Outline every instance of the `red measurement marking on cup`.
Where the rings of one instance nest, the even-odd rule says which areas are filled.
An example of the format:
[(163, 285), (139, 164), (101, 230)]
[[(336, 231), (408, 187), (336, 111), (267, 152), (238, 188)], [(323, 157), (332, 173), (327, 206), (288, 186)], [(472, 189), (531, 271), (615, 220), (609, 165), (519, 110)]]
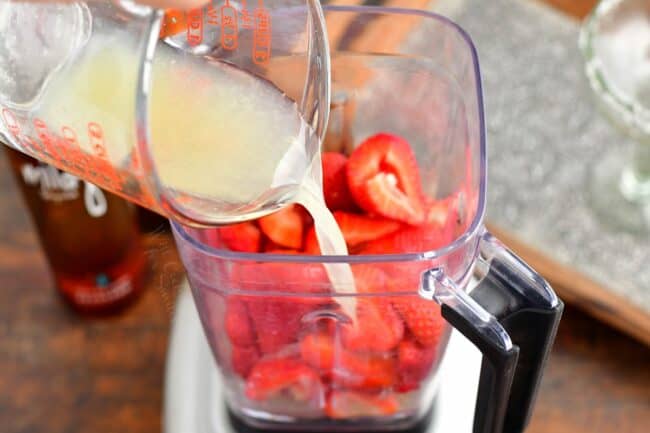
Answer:
[(237, 10), (229, 4), (229, 0), (226, 0), (225, 4), (221, 8), (221, 42), (223, 49), (232, 51), (236, 49), (238, 45), (238, 23)]
[(104, 159), (108, 157), (104, 143), (104, 135), (103, 130), (99, 124), (91, 121), (88, 125), (88, 135), (91, 147), (97, 157)]
[(16, 117), (12, 111), (6, 108), (3, 108), (1, 113), (3, 122), (10, 133), (16, 136), (20, 131), (20, 126)]
[(207, 19), (206, 21), (208, 25), (217, 26), (220, 24), (220, 17), (219, 12), (212, 3), (211, 3), (207, 5), (206, 12)]
[(272, 33), (271, 22), (271, 17), (268, 11), (264, 6), (262, 0), (260, 1), (254, 12), (255, 25), (253, 33), (253, 39), (252, 56), (253, 62), (259, 65), (266, 65), (270, 59), (271, 53), (271, 37)]
[(242, 0), (242, 7), (240, 12), (242, 25), (242, 28), (246, 29), (250, 29), (254, 28), (254, 24), (252, 16), (247, 6), (247, 2), (246, 0)]
[(201, 8), (191, 9), (191, 10), (187, 12), (187, 26), (186, 37), (187, 41), (190, 46), (195, 46), (201, 44), (203, 40), (203, 11)]
[(44, 160), (48, 159), (43, 149), (34, 138), (28, 135), (22, 135), (19, 139), (23, 147), (31, 151), (36, 158), (40, 160)]
[(61, 132), (63, 140), (70, 146), (73, 147), (77, 147), (80, 145), (79, 144), (76, 132), (71, 128), (67, 126), (63, 126)]
[(38, 118), (34, 118), (33, 122), (32, 122), (37, 136), (43, 146), (46, 153), (53, 159), (58, 161), (63, 159), (56, 149), (56, 141), (53, 137), (49, 130), (47, 125), (42, 119)]

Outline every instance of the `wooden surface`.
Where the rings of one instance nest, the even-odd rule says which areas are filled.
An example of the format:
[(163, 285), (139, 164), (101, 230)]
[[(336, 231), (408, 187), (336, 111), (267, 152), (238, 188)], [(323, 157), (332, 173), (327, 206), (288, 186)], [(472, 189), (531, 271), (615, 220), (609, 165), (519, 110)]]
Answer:
[[(169, 237), (165, 235), (149, 235), (146, 240), (151, 260), (155, 267), (143, 296), (130, 308), (117, 316), (99, 319), (83, 318), (67, 309), (58, 298), (25, 209), (7, 172), (7, 165), (3, 155), (0, 159), (0, 243), (0, 433), (36, 433), (63, 432), (68, 433), (161, 432), (162, 391), (165, 354), (176, 286), (182, 275), (181, 268)], [(547, 369), (529, 433), (617, 432), (646, 432), (650, 423), (650, 349), (596, 321), (573, 308), (567, 308)], [(584, 14), (584, 1), (554, 0), (571, 6), (574, 14)]]

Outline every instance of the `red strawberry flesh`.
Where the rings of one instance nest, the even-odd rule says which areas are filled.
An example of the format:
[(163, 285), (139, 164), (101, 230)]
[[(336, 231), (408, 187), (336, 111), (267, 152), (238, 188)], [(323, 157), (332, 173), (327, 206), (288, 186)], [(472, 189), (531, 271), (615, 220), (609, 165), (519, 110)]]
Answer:
[(395, 414), (399, 408), (399, 404), (394, 395), (387, 393), (383, 395), (377, 395), (343, 390), (341, 391), (334, 390), (330, 394), (327, 401), (326, 412), (329, 417), (335, 419), (341, 419), (367, 417), (387, 416)]
[(304, 220), (301, 210), (295, 205), (290, 205), (262, 218), (258, 220), (259, 225), (263, 233), (272, 241), (276, 244), (291, 249), (300, 249), (302, 246), (302, 241), (304, 226)]
[(382, 133), (368, 138), (356, 148), (350, 157), (347, 166), (348, 184), (353, 197), (359, 206), (371, 215), (375, 214), (414, 225), (420, 225), (425, 219), (425, 212), (422, 200), (422, 195), (419, 172), (416, 159), (408, 143), (403, 139), (393, 135)]
[(331, 210), (345, 210), (350, 211), (355, 210), (356, 206), (348, 188), (347, 175), (346, 169), (347, 157), (341, 153), (333, 152), (323, 152), (321, 156), (322, 160), (323, 176), (323, 191), (324, 197), (327, 207)]
[(254, 366), (248, 376), (246, 384), (246, 396), (252, 400), (266, 400), (281, 393), (286, 393), (292, 396), (296, 401), (306, 401), (319, 396), (322, 392), (322, 386), (318, 374), (310, 367), (298, 360), (289, 358), (264, 359)]

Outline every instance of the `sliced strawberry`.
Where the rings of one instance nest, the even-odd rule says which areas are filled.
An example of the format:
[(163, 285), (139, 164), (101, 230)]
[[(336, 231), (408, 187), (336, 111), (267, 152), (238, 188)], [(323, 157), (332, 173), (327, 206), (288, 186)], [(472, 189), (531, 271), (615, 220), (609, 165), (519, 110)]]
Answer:
[(306, 363), (322, 372), (329, 379), (331, 384), (335, 387), (369, 390), (377, 390), (393, 386), (397, 380), (397, 373), (395, 361), (391, 354), (374, 354), (358, 353), (347, 350), (337, 343), (335, 336), (325, 331), (306, 335), (301, 341), (300, 350), (302, 358)]
[(245, 347), (233, 345), (231, 349), (231, 363), (233, 371), (243, 378), (247, 377), (253, 367), (258, 361), (260, 357), (258, 349), (254, 346), (249, 346)]
[(321, 253), (320, 247), (318, 242), (316, 233), (314, 227), (311, 227), (307, 232), (304, 243), (304, 252), (307, 254), (316, 255), (320, 255)]
[(379, 217), (374, 217), (349, 213), (341, 211), (338, 211), (333, 214), (342, 232), (348, 247), (354, 247), (362, 243), (380, 238), (396, 231), (400, 228), (401, 224), (395, 221)]
[(285, 254), (292, 255), (299, 254), (299, 251), (290, 249), (276, 248), (272, 249), (269, 249), (265, 250), (265, 253), (272, 254)]
[(435, 346), (427, 347), (423, 347), (412, 339), (408, 338), (403, 340), (399, 345), (397, 350), (398, 358), (398, 383), (395, 388), (398, 392), (408, 392), (419, 388), (422, 381), (426, 378), (433, 367), (437, 348)]
[(256, 339), (246, 303), (242, 300), (234, 297), (229, 297), (226, 302), (225, 325), (226, 332), (232, 345), (244, 346), (255, 346)]
[(302, 359), (309, 365), (319, 370), (331, 370), (334, 365), (335, 353), (336, 349), (334, 343), (334, 338), (330, 333), (322, 332), (308, 334), (301, 339), (300, 346), (300, 351)]
[(306, 401), (318, 398), (322, 395), (323, 389), (319, 376), (315, 371), (300, 360), (288, 358), (263, 359), (255, 365), (249, 375), (246, 384), (246, 396), (253, 400), (266, 400), (277, 395), (286, 393), (298, 401)]
[(224, 246), (233, 251), (244, 252), (259, 252), (261, 244), (261, 233), (258, 227), (253, 222), (245, 222), (211, 229), (207, 229), (203, 232), (205, 237), (205, 242), (209, 245), (216, 248), (221, 248)]
[(396, 413), (399, 408), (399, 403), (393, 394), (389, 393), (378, 395), (349, 391), (342, 391), (334, 390), (329, 394), (325, 410), (328, 417), (335, 419), (342, 419), (366, 417), (388, 416)]
[(276, 244), (292, 249), (300, 249), (302, 246), (302, 242), (304, 223), (302, 212), (297, 205), (290, 205), (270, 215), (263, 217), (258, 220), (259, 225), (263, 233)]
[(286, 345), (297, 342), (302, 323), (303, 316), (331, 302), (329, 297), (330, 285), (327, 275), (323, 266), (319, 264), (298, 264), (272, 263), (258, 264), (251, 263), (240, 266), (237, 272), (243, 275), (234, 282), (241, 281), (240, 287), (261, 292), (258, 296), (246, 296), (246, 303), (257, 338), (257, 343), (262, 354), (271, 354), (276, 352)]
[[(357, 317), (354, 323), (344, 324), (342, 328), (342, 340), (345, 347), (351, 350), (382, 352), (388, 351), (395, 347), (402, 338), (404, 331), (404, 325), (399, 316), (386, 299), (368, 297), (357, 300)], [(353, 270), (356, 288), (359, 293), (382, 293), (386, 291), (387, 279), (383, 271), (373, 265), (354, 265)]]
[(404, 331), (404, 325), (399, 317), (389, 302), (376, 298), (367, 298), (357, 300), (357, 317), (354, 323), (350, 323), (343, 325), (342, 332), (342, 337), (343, 345), (350, 350), (361, 351), (368, 351), (385, 352), (390, 350), (397, 346), (403, 335)]
[(446, 328), (446, 322), (442, 317), (439, 305), (432, 301), (426, 300), (417, 296), (396, 296), (391, 298), (392, 304), (404, 321), (408, 329), (422, 346), (427, 347), (437, 346)]
[(428, 223), (418, 227), (406, 226), (395, 232), (374, 241), (371, 241), (365, 244), (360, 252), (364, 254), (386, 254), (409, 253), (416, 253), (435, 250), (443, 247), (449, 244), (453, 241), (453, 235), (451, 231), (440, 225), (437, 223)]
[(368, 138), (355, 149), (348, 161), (347, 166), (348, 184), (352, 195), (359, 206), (371, 214), (375, 214), (414, 225), (418, 225), (425, 221), (425, 212), (423, 204), (419, 170), (416, 159), (409, 144), (403, 139), (393, 135), (382, 133)]
[(326, 204), (330, 210), (343, 210), (352, 211), (357, 208), (348, 188), (347, 175), (346, 169), (347, 157), (341, 153), (333, 152), (323, 152), (321, 156), (322, 160), (323, 174), (323, 191)]
[(331, 379), (333, 386), (340, 388), (345, 388), (372, 391), (373, 390), (380, 390), (391, 387), (397, 382), (397, 372), (395, 359), (392, 355), (382, 354), (368, 354), (352, 352), (345, 350), (337, 352), (331, 372)]
[(385, 292), (388, 279), (386, 275), (381, 268), (379, 264), (357, 264), (352, 266), (352, 271), (354, 276), (356, 289), (358, 293), (365, 293), (363, 294), (373, 293), (377, 294)]

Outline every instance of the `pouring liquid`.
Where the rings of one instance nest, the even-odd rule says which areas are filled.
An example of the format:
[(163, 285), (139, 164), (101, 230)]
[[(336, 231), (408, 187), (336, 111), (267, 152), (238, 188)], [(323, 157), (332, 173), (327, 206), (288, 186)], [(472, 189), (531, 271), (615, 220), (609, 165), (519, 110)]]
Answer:
[[(225, 222), (256, 218), (275, 202), (298, 203), (304, 206), (313, 218), (319, 244), (324, 255), (347, 255), (348, 251), (342, 233), (323, 199), (318, 139), (302, 118), (295, 103), (267, 82), (227, 64), (177, 55), (166, 47), (159, 47), (153, 65), (149, 109), (150, 150), (160, 185), (173, 194), (201, 202), (201, 211), (222, 215)], [(116, 168), (133, 164), (135, 112), (134, 98), (137, 81), (137, 57), (118, 36), (107, 35), (90, 40), (82, 58), (63, 73), (57, 74), (48, 87), (35, 114), (50, 130), (81, 131), (92, 127), (101, 132), (102, 146), (95, 140), (58, 140), (58, 146), (77, 145), (89, 158), (103, 158)], [(350, 266), (342, 263), (324, 264), (331, 283), (338, 294), (355, 293), (354, 279)], [(344, 295), (339, 302), (347, 316), (355, 318), (355, 298)]]

